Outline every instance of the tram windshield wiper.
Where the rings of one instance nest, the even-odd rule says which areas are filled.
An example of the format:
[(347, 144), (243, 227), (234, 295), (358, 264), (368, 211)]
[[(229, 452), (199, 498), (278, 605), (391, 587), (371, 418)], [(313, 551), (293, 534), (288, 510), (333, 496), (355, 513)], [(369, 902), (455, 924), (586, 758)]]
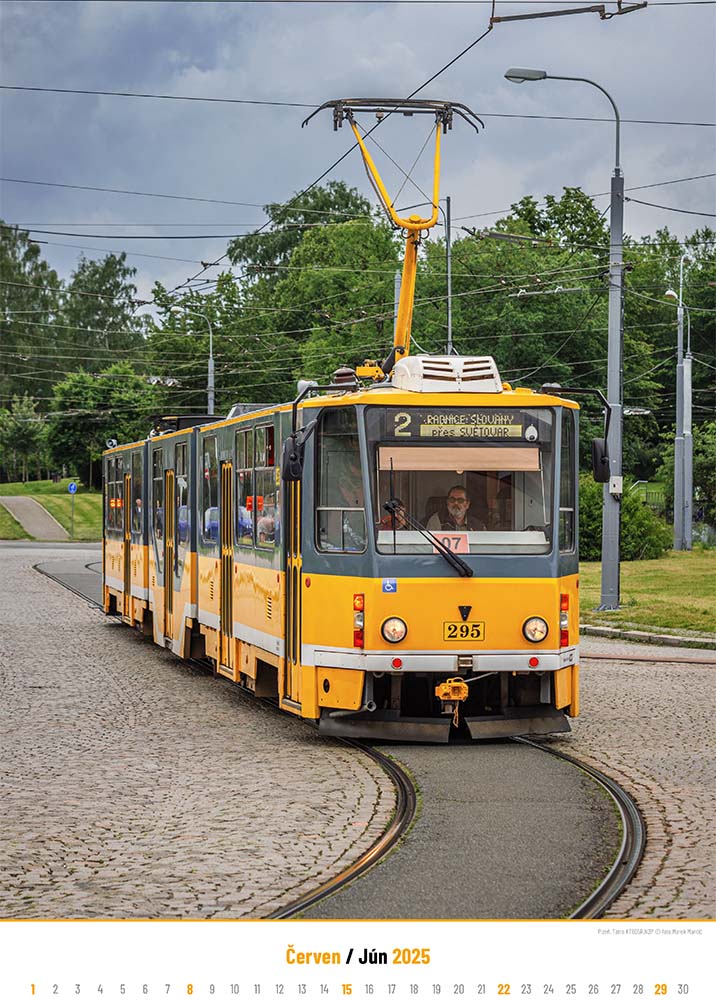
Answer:
[(451, 550), (431, 531), (423, 526), (411, 515), (407, 509), (396, 500), (391, 498), (382, 505), (384, 509), (395, 517), (400, 509), (407, 524), (413, 529), (418, 531), (431, 542), (444, 558), (459, 575), (466, 577), (473, 577), (473, 569), (455, 553)]

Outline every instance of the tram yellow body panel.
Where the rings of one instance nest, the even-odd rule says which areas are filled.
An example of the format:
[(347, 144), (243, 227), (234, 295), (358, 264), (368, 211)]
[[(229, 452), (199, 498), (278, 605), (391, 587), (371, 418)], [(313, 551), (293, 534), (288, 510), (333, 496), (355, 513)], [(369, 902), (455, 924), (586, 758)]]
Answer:
[[(516, 579), (456, 578), (453, 584), (444, 579), (424, 578), (398, 579), (396, 593), (383, 593), (381, 579), (311, 574), (304, 582), (303, 640), (313, 645), (344, 648), (353, 646), (353, 596), (363, 593), (365, 602), (365, 648), (390, 652), (421, 650), (455, 651), (456, 643), (443, 640), (443, 623), (461, 621), (459, 606), (469, 605), (471, 610), (466, 621), (483, 623), (483, 639), (462, 643), (477, 651), (504, 650), (534, 652), (558, 649), (560, 645), (560, 595), (569, 595), (569, 646), (578, 643), (578, 593), (576, 576), (554, 579)], [(390, 644), (381, 636), (381, 625), (388, 617), (399, 615), (409, 627), (406, 639), (398, 644)], [(551, 631), (541, 644), (530, 643), (523, 635), (522, 624), (534, 615), (544, 618)]]
[(233, 599), (234, 621), (278, 640), (283, 637), (283, 611), (284, 575), (274, 568), (251, 565), (234, 561), (234, 595)]
[(104, 544), (104, 571), (105, 589), (110, 591), (117, 596), (121, 596), (123, 592), (124, 564), (124, 542), (118, 538), (106, 537)]

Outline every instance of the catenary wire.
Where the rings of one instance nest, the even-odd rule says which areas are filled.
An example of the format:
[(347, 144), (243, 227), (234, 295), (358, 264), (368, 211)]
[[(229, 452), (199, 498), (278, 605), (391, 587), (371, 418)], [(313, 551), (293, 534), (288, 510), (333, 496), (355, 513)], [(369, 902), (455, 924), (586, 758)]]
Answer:
[(677, 208), (677, 207), (661, 205), (633, 198), (625, 197), (624, 201), (632, 202), (649, 207), (685, 214), (695, 215), (716, 218), (716, 213)]
[[(302, 108), (316, 108), (318, 103), (273, 101), (252, 99), (222, 98), (187, 95), (175, 95), (80, 89), (39, 87), (19, 85), (10, 85), (0, 84), (0, 90), (45, 93), (71, 94), (89, 96), (102, 96), (222, 104), (268, 106)], [(481, 112), (481, 117), (545, 120), (588, 121), (613, 124), (613, 119), (604, 117), (498, 113)], [(634, 119), (621, 118), (622, 124), (636, 124), (696, 127), (716, 127), (716, 122), (673, 121), (669, 120)], [(461, 58), (477, 44), (494, 27), (490, 25), (485, 33), (470, 44), (441, 69), (428, 79), (411, 97), (430, 83)]]

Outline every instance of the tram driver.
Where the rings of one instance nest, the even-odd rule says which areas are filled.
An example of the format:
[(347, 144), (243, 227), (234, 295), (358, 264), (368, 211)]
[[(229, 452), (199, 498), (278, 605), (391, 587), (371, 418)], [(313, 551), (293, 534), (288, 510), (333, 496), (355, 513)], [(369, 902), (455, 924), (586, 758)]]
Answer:
[(429, 531), (474, 531), (485, 530), (485, 524), (469, 512), (471, 503), (466, 490), (462, 485), (456, 484), (449, 489), (446, 499), (446, 512), (436, 511), (428, 520), (426, 526)]

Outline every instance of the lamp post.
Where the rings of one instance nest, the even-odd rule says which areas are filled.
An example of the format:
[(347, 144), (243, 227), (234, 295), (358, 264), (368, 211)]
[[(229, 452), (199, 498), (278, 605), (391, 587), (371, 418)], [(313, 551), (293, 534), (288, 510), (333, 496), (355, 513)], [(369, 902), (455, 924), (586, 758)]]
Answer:
[(169, 311), (174, 314), (178, 314), (186, 313), (203, 318), (206, 322), (209, 329), (209, 351), (207, 381), (207, 409), (208, 415), (213, 416), (214, 412), (215, 395), (214, 390), (214, 368), (213, 345), (213, 332), (211, 323), (208, 317), (205, 313), (181, 307), (177, 305), (170, 307)]
[(504, 73), (507, 79), (515, 83), (552, 79), (587, 83), (602, 92), (610, 102), (615, 116), (615, 163), (611, 181), (609, 286), (607, 399), (611, 410), (607, 443), (611, 479), (604, 486), (602, 529), (602, 561), (600, 610), (615, 610), (619, 608), (620, 586), (620, 537), (622, 480), (622, 363), (623, 341), (623, 229), (624, 179), (620, 164), (620, 117), (618, 109), (610, 94), (596, 82), (585, 78), (552, 75), (543, 70), (513, 68)]
[[(677, 299), (677, 356), (676, 379), (676, 427), (674, 461), (674, 550), (690, 550), (692, 545), (693, 455), (692, 418), (690, 315), (683, 301), (683, 276), (684, 262), (693, 260), (687, 253), (680, 257), (679, 272), (679, 296), (671, 289), (667, 290), (666, 297)], [(688, 329), (686, 359), (684, 355), (684, 336), (683, 321), (685, 308), (687, 311)]]

